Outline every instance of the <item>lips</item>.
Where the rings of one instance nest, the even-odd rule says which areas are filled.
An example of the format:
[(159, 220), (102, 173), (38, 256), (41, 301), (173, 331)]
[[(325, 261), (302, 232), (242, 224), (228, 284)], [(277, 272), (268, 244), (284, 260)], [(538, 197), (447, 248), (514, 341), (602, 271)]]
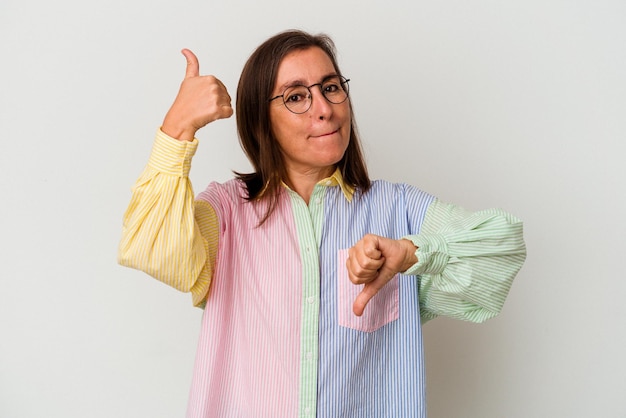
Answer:
[(329, 132), (318, 135), (310, 135), (313, 137), (319, 138), (332, 135), (338, 132), (338, 129), (330, 132)]

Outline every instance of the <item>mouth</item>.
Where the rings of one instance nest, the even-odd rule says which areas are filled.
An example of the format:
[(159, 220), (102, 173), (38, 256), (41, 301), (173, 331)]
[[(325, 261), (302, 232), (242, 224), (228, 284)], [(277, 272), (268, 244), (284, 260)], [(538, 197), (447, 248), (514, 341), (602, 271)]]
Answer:
[(332, 131), (318, 135), (311, 135), (312, 137), (317, 138), (321, 138), (325, 137), (330, 136), (338, 132), (338, 128), (337, 130)]

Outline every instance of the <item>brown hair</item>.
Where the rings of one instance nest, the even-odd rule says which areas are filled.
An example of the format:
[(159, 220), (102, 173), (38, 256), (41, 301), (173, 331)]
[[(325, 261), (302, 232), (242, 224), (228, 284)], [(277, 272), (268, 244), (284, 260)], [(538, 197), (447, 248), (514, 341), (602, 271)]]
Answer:
[[(319, 47), (328, 55), (338, 75), (342, 75), (337, 64), (334, 42), (325, 34), (314, 35), (298, 30), (290, 30), (275, 35), (267, 40), (256, 49), (245, 64), (237, 87), (236, 111), (239, 140), (242, 147), (253, 167), (254, 172), (247, 174), (235, 172), (236, 177), (245, 183), (249, 201), (269, 198), (269, 208), (260, 224), (265, 222), (276, 206), (281, 188), (281, 181), (287, 180), (287, 173), (280, 148), (272, 133), (269, 114), (269, 99), (275, 84), (278, 68), (284, 57), (292, 51), (303, 50), (313, 47)], [(344, 155), (337, 165), (346, 183), (363, 192), (367, 191), (371, 184), (366, 168), (354, 119), (352, 106), (350, 103), (351, 129), (349, 143)]]

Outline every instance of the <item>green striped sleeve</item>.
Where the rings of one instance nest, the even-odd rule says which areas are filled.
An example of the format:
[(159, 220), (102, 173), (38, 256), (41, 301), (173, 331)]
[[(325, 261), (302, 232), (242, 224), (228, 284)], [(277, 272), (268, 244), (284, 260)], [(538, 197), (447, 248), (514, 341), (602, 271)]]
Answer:
[(526, 257), (526, 250), (523, 238), (523, 224), (519, 219), (499, 209), (490, 209), (471, 213), (460, 207), (435, 200), (428, 208), (420, 234), (407, 236), (418, 248), (416, 252), (418, 262), (403, 274), (418, 275), (420, 282), (420, 310), (423, 322), (441, 315), (473, 322), (482, 322), (495, 316), (500, 312), (515, 277)]

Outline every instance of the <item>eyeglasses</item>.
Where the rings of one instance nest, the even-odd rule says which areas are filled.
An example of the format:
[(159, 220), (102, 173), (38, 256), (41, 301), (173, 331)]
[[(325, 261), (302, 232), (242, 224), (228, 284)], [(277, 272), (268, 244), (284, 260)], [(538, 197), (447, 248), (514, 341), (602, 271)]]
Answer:
[(301, 114), (306, 112), (310, 109), (312, 102), (312, 94), (310, 89), (315, 86), (319, 86), (321, 93), (327, 101), (333, 104), (341, 104), (348, 98), (349, 88), (348, 83), (350, 80), (338, 75), (334, 75), (326, 78), (321, 82), (309, 86), (297, 85), (287, 87), (282, 94), (269, 99), (270, 102), (281, 97), (285, 105), (288, 110), (296, 114)]

